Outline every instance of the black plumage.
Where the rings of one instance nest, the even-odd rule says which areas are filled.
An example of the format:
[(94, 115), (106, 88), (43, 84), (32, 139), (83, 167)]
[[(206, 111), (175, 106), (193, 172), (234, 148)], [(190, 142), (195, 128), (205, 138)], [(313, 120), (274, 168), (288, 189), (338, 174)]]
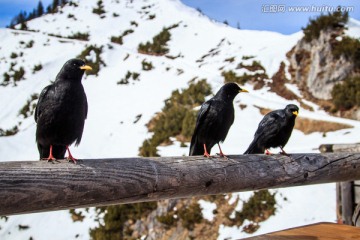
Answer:
[(295, 120), (298, 114), (299, 110), (297, 106), (293, 104), (289, 104), (284, 109), (272, 111), (265, 115), (259, 124), (253, 140), (249, 147), (243, 154), (263, 154), (265, 150), (268, 155), (268, 149), (272, 148), (281, 147), (282, 153), (286, 154), (283, 149), (287, 143), (291, 135), (293, 128), (295, 124)]
[(85, 65), (85, 62), (79, 59), (72, 59), (66, 62), (56, 77), (55, 82), (42, 90), (35, 111), (35, 122), (37, 123), (36, 140), (40, 156), (40, 159), (45, 159), (50, 160), (64, 158), (66, 150), (68, 150), (68, 158), (75, 162), (76, 160), (71, 154), (68, 146), (75, 142), (77, 146), (81, 141), (85, 121), (88, 109), (87, 100), (85, 92), (81, 82), (85, 70), (91, 70), (91, 67)]
[(234, 121), (234, 113), (233, 100), (239, 92), (247, 92), (247, 90), (241, 88), (235, 83), (228, 83), (221, 87), (214, 97), (202, 104), (201, 108), (198, 114), (195, 129), (191, 140), (191, 144), (189, 154), (190, 156), (199, 155), (203, 155), (209, 157), (211, 149), (215, 144), (218, 144), (220, 151), (220, 155), (224, 156), (219, 144), (219, 143), (224, 141), (230, 128)]

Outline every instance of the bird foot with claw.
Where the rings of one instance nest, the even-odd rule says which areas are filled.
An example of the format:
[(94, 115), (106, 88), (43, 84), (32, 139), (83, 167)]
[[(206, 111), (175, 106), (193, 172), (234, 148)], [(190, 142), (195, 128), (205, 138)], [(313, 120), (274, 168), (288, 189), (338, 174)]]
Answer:
[(222, 158), (229, 159), (225, 154), (221, 153), (218, 153), (216, 154)]
[(56, 160), (56, 158), (52, 157), (48, 157), (50, 158), (44, 158), (40, 159), (45, 161), (46, 160), (48, 162), (52, 162)]
[(74, 162), (72, 163), (77, 164), (77, 159), (71, 156), (70, 156), (66, 158), (68, 161), (69, 162)]
[(203, 156), (209, 158), (211, 158), (210, 153), (209, 155), (206, 151), (206, 154), (205, 152)]
[(289, 154), (284, 151), (281, 151), (280, 154), (286, 156), (291, 156)]
[(265, 155), (269, 155), (269, 156), (273, 154), (268, 150), (266, 148)]

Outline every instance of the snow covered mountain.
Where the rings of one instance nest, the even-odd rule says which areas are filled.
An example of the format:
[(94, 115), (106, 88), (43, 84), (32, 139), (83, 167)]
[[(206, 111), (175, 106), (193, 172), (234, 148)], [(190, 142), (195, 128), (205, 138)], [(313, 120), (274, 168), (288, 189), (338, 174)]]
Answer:
[[(79, 55), (90, 45), (102, 50), (99, 55), (93, 49), (85, 59), (89, 61), (102, 61), (98, 75), (88, 75), (83, 81), (89, 104), (89, 110), (81, 143), (78, 148), (73, 148), (72, 152), (76, 158), (101, 158), (137, 156), (142, 142), (151, 135), (145, 125), (161, 109), (173, 90), (187, 87), (190, 81), (204, 79), (217, 91), (224, 82), (223, 71), (232, 71), (239, 75), (254, 75), (253, 71), (238, 65), (250, 66), (254, 61), (261, 63), (269, 77), (268, 82), (278, 70), (281, 62), (287, 63), (286, 54), (302, 36), (302, 32), (291, 35), (262, 31), (239, 30), (211, 20), (197, 11), (185, 6), (178, 0), (110, 0), (106, 1), (88, 0), (65, 5), (56, 14), (48, 14), (27, 23), (28, 31), (5, 29), (0, 29), (0, 75), (3, 79), (0, 89), (0, 130), (12, 130), (15, 125), (18, 131), (15, 135), (0, 137), (0, 161), (39, 160), (34, 136), (36, 127), (32, 114), (19, 114), (28, 101), (30, 110), (35, 100), (31, 100), (32, 95), (37, 94), (54, 79), (59, 70), (66, 61)], [(328, 184), (277, 190), (278, 209), (275, 216), (262, 223), (256, 234), (322, 221), (335, 221), (335, 184)], [(83, 222), (73, 222), (68, 211), (11, 216), (7, 221), (0, 219), (0, 239), (77, 239), (89, 239), (89, 228), (96, 226), (94, 210), (90, 209)], [(295, 100), (289, 101), (270, 91), (269, 87), (254, 89), (254, 84), (247, 83), (243, 86), (250, 94), (239, 94), (234, 103), (236, 114), (235, 121), (223, 146), (225, 153), (240, 154), (247, 148), (262, 116), (258, 108), (279, 109), (290, 103), (301, 105)], [(327, 133), (315, 132), (307, 134), (295, 129), (286, 148), (287, 152), (315, 152), (321, 143), (357, 143), (360, 132), (360, 122), (330, 116), (313, 103), (307, 102), (315, 111), (300, 109), (300, 116), (316, 120), (323, 120), (349, 125), (353, 127)], [(168, 52), (162, 56), (138, 53), (139, 44), (149, 42), (166, 27), (171, 35), (167, 45)], [(173, 145), (158, 147), (161, 156), (186, 155), (188, 150), (175, 141)], [(221, 226), (218, 239), (240, 238), (251, 235), (242, 232), (240, 228)], [(348, 30), (354, 36), (360, 36), (360, 23), (352, 20)], [(137, 73), (138, 77), (127, 79), (129, 84), (118, 84), (121, 79), (125, 79), (128, 72)], [(301, 95), (296, 85), (288, 83), (286, 87), (297, 95)], [(143, 62), (151, 63), (153, 69), (144, 71)], [(247, 199), (252, 193), (240, 193), (240, 199)], [(203, 213), (208, 215), (207, 204), (202, 203)], [(121, 44), (115, 42), (114, 38), (121, 39)], [(25, 231), (19, 226), (30, 226)], [(76, 40), (80, 35), (86, 40)]]

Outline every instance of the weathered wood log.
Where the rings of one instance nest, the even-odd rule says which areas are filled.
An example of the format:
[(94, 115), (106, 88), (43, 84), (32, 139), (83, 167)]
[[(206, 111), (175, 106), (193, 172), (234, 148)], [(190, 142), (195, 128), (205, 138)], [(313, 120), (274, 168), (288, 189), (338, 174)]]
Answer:
[(327, 154), (292, 154), (288, 156), (280, 155), (241, 155), (231, 156), (227, 159), (216, 157), (208, 159), (201, 156), (195, 157), (130, 158), (116, 159), (91, 159), (79, 161), (77, 165), (62, 160), (51, 163), (44, 161), (0, 162), (0, 215), (8, 215), (95, 206), (102, 206), (114, 204), (153, 201), (164, 199), (183, 198), (195, 196), (254, 190), (354, 180), (360, 178), (360, 154), (340, 153), (329, 153)]
[(352, 218), (355, 207), (354, 204), (354, 194), (353, 181), (348, 181), (346, 182), (342, 182), (340, 183), (341, 189), (341, 195), (342, 215), (342, 219), (344, 224), (348, 225), (352, 225)]
[[(357, 213), (354, 213), (355, 207), (356, 206), (355, 202), (355, 198), (356, 190), (354, 187), (354, 181), (345, 182), (337, 183), (337, 189), (336, 193), (337, 197), (336, 199), (337, 203), (337, 221), (349, 225), (353, 225), (352, 220), (353, 218), (360, 219), (355, 216)], [(353, 153), (360, 152), (360, 143), (355, 143), (353, 144), (324, 144), (319, 146), (319, 150), (323, 153), (328, 152), (335, 152), (339, 153), (342, 152)]]
[(321, 152), (323, 153), (328, 152), (360, 152), (360, 143), (354, 143), (352, 144), (323, 144), (319, 146), (320, 153)]

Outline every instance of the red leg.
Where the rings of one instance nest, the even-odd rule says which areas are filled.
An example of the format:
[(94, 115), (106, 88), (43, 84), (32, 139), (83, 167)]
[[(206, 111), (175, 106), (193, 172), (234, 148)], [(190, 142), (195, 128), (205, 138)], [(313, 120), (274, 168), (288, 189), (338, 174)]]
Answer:
[(289, 156), (283, 149), (284, 148), (280, 147), (281, 151), (280, 154), (284, 155)]
[(74, 161), (73, 162), (75, 165), (77, 163), (77, 159), (73, 157), (68, 146), (66, 146), (68, 153), (68, 157), (66, 158), (70, 161)]
[(218, 154), (222, 157), (227, 158), (227, 156), (223, 153), (219, 143), (218, 142), (219, 151), (220, 149), (220, 154)]
[(204, 148), (204, 157), (210, 158), (210, 154), (208, 153), (206, 148), (206, 144), (203, 144)]
[(268, 155), (272, 155), (272, 153), (267, 149), (265, 149), (265, 154)]
[(51, 160), (56, 160), (53, 155), (52, 152), (52, 148), (53, 148), (51, 144), (50, 147), (50, 152), (48, 158), (42, 158), (42, 160), (53, 161)]

